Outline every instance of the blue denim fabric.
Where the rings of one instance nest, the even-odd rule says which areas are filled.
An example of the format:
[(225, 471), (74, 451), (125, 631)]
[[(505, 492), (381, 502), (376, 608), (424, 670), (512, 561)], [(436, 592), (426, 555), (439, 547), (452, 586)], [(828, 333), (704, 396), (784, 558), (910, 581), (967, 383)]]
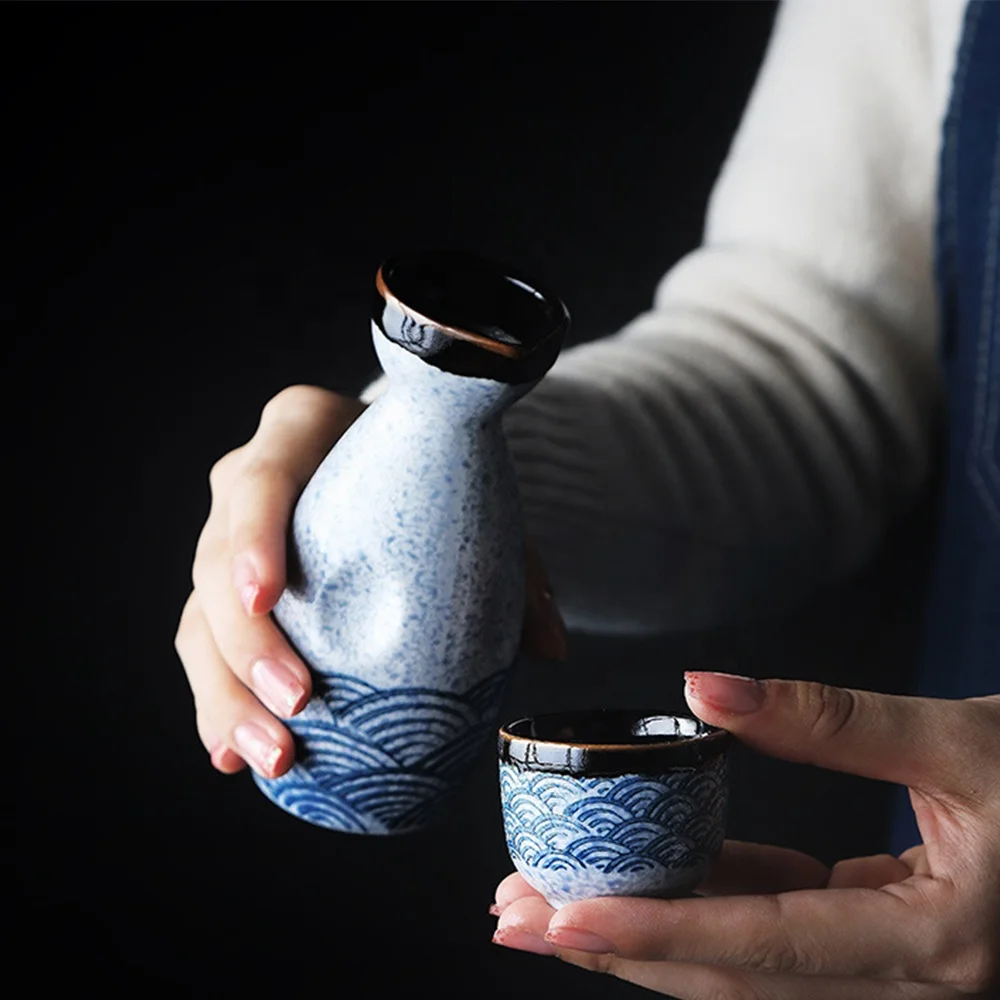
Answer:
[[(938, 197), (937, 274), (941, 311), (942, 357), (948, 392), (948, 430), (940, 524), (927, 610), (925, 640), (916, 693), (934, 697), (959, 698), (1000, 693), (1000, 353), (1000, 2), (969, 0), (943, 138)], [(895, 854), (921, 841), (906, 794), (901, 789), (894, 818), (891, 847)]]

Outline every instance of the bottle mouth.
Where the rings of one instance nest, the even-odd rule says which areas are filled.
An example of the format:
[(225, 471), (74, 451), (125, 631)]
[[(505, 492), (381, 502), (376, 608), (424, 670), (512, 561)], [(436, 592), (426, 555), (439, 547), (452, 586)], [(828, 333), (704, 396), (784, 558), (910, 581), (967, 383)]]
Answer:
[(569, 325), (569, 313), (561, 300), (525, 276), (504, 265), (470, 254), (451, 251), (418, 251), (396, 255), (384, 261), (377, 274), (373, 321), (387, 338), (438, 367), (459, 374), (481, 376), (507, 382), (525, 382), (539, 377), (555, 360)]

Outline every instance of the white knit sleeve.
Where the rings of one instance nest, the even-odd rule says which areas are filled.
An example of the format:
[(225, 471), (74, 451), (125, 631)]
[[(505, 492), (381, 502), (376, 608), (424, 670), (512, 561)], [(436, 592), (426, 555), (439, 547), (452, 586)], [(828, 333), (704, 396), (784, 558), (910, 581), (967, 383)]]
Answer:
[[(925, 479), (939, 400), (932, 248), (937, 155), (947, 76), (931, 71), (930, 18), (918, 0), (789, 0), (782, 9), (750, 103), (712, 197), (703, 244), (662, 279), (653, 309), (612, 337), (567, 351), (541, 385), (510, 412), (506, 426), (521, 485), (528, 527), (549, 567), (557, 599), (571, 627), (611, 633), (709, 626), (790, 606), (820, 586), (857, 567)], [(946, 20), (957, 36), (961, 3)]]
[[(566, 351), (540, 385), (509, 412), (505, 426), (519, 477), (527, 527), (548, 565), (559, 604), (571, 628), (618, 633), (705, 627), (788, 606), (858, 565), (924, 480), (939, 398), (931, 247), (937, 150), (946, 76), (933, 71), (928, 11), (919, 0), (787, 0), (779, 12), (771, 43), (737, 136), (712, 197), (703, 245), (676, 265), (659, 285), (654, 307), (616, 335)], [(961, 2), (945, 20), (956, 35)]]

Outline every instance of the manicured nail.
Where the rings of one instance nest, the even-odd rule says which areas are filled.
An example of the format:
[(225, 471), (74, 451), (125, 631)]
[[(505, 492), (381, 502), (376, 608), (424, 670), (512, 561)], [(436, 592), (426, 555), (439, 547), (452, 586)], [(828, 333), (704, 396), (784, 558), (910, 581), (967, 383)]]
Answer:
[(488, 911), (490, 915), (498, 917), (502, 914), (503, 910), (498, 903), (494, 902), (490, 906)]
[(538, 936), (516, 928), (505, 928), (496, 930), (492, 939), (493, 943), (513, 949), (540, 955), (551, 956), (556, 954), (556, 949), (542, 938)]
[(236, 588), (245, 611), (249, 615), (254, 615), (254, 608), (260, 589), (256, 576), (256, 571), (248, 556), (237, 556), (233, 564), (233, 583)]
[(292, 715), (300, 705), (305, 693), (305, 689), (290, 669), (283, 664), (274, 660), (262, 658), (254, 662), (251, 668), (251, 675), (255, 689), (260, 694), (271, 709), (282, 715)]
[(753, 678), (717, 672), (698, 671), (685, 673), (686, 693), (693, 698), (718, 709), (738, 714), (746, 714), (759, 710), (763, 705), (766, 693), (764, 682)]
[(596, 954), (611, 954), (615, 952), (615, 947), (600, 936), (590, 932), (571, 928), (557, 927), (549, 930), (545, 936), (545, 940), (556, 946)]
[(235, 729), (233, 735), (236, 743), (242, 752), (263, 776), (271, 777), (282, 753), (282, 749), (272, 739), (266, 730), (254, 723), (243, 723)]

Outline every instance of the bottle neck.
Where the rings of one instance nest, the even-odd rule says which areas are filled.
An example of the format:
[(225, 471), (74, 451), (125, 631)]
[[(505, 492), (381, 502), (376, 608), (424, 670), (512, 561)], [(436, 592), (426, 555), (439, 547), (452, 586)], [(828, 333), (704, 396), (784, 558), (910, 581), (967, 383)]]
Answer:
[(388, 394), (396, 405), (406, 406), (411, 414), (420, 414), (421, 419), (459, 424), (499, 422), (500, 416), (519, 398), (532, 388), (533, 384), (514, 385), (480, 378), (452, 374), (427, 363), (400, 346), (390, 341), (373, 324), (373, 341), (382, 367), (389, 379)]

